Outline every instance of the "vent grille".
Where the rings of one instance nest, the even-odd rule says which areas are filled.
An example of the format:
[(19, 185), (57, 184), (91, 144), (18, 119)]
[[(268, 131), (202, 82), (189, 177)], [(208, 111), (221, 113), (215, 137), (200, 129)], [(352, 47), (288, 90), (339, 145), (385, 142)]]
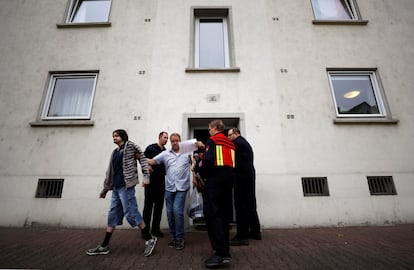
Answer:
[(327, 177), (303, 177), (302, 180), (302, 184), (303, 192), (304, 196), (329, 196), (329, 191), (327, 181)]
[(371, 196), (372, 195), (397, 195), (392, 175), (391, 176), (367, 176), (368, 184)]
[(36, 192), (36, 198), (61, 198), (63, 186), (64, 179), (39, 179)]

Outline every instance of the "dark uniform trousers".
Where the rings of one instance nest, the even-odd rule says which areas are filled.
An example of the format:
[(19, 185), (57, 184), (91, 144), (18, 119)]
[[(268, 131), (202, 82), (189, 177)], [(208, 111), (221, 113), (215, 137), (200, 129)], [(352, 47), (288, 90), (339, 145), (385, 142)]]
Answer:
[(203, 192), (204, 208), (205, 219), (212, 248), (212, 249), (216, 251), (216, 255), (223, 257), (230, 257), (229, 236), (229, 224), (232, 218), (232, 183), (233, 179), (232, 168), (226, 167), (215, 167), (211, 172), (207, 178)]
[[(164, 176), (161, 176), (161, 179), (154, 180), (151, 176), (150, 184), (145, 186), (145, 195), (143, 213), (143, 217), (144, 221), (147, 225), (147, 230), (151, 227), (151, 233), (156, 234), (160, 232), (160, 224), (161, 220), (164, 201), (165, 189)], [(152, 215), (152, 226), (150, 226), (151, 217)]]
[(257, 212), (257, 206), (255, 194), (255, 176), (248, 173), (244, 174), (236, 174), (235, 180), (234, 190), (236, 213), (237, 230), (237, 234), (238, 238), (243, 239), (248, 239), (250, 234), (256, 235), (260, 233), (260, 224)]

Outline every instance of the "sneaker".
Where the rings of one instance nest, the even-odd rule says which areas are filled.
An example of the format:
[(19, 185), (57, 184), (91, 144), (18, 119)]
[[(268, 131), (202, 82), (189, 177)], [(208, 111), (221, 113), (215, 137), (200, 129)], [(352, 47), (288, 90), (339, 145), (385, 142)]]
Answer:
[(86, 252), (86, 254), (91, 256), (96, 255), (106, 255), (110, 253), (110, 251), (109, 246), (101, 247), (103, 246), (99, 245), (97, 247), (92, 249), (88, 249)]
[(173, 239), (169, 241), (168, 246), (170, 248), (171, 248), (175, 247), (176, 243), (176, 241), (177, 240)]
[(223, 259), (222, 264), (225, 265), (230, 264), (232, 262), (232, 258), (230, 257), (223, 257)]
[(231, 257), (222, 257), (217, 255), (213, 255), (205, 261), (205, 266), (208, 268), (217, 268), (221, 266), (227, 266), (229, 265), (231, 261)]
[(184, 249), (185, 244), (184, 239), (177, 239), (175, 242), (175, 247), (177, 250), (181, 250)]
[(146, 241), (145, 244), (144, 256), (148, 257), (149, 256), (151, 255), (154, 249), (157, 242), (157, 237), (154, 237), (153, 235), (152, 239)]

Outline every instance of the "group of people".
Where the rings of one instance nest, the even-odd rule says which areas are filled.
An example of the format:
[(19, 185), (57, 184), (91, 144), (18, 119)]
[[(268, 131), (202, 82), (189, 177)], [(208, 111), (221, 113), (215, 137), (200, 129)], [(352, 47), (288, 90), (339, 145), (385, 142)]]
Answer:
[[(99, 195), (100, 198), (105, 198), (107, 192), (112, 189), (112, 195), (108, 218), (106, 233), (103, 242), (95, 248), (85, 251), (89, 255), (109, 254), (109, 243), (116, 226), (121, 225), (124, 217), (132, 227), (138, 227), (145, 242), (144, 255), (149, 257), (154, 250), (158, 237), (163, 237), (160, 227), (164, 199), (166, 208), (170, 239), (168, 246), (181, 251), (185, 246), (184, 237), (185, 233), (184, 216), (185, 200), (192, 181), (203, 194), (203, 211), (209, 237), (214, 254), (205, 261), (205, 267), (227, 266), (231, 261), (230, 246), (249, 245), (249, 239), (261, 240), (260, 224), (256, 209), (255, 188), (255, 171), (253, 163), (253, 152), (249, 143), (240, 135), (240, 131), (236, 128), (229, 128), (227, 135), (222, 120), (214, 120), (209, 123), (208, 128), (210, 136), (205, 143), (198, 141), (194, 145), (202, 154), (199, 162), (191, 169), (192, 163), (191, 154), (180, 151), (181, 136), (177, 133), (171, 133), (170, 138), (171, 150), (166, 150), (165, 146), (168, 140), (168, 133), (163, 131), (159, 135), (158, 142), (150, 145), (143, 152), (139, 146), (128, 139), (127, 131), (119, 129), (112, 132), (113, 140), (117, 147), (111, 154), (103, 189)], [(139, 212), (135, 194), (135, 186), (140, 183), (138, 179), (137, 160), (140, 164), (143, 176), (143, 184), (145, 188), (143, 215)], [(229, 241), (230, 222), (233, 220), (232, 191), (234, 187), (237, 231), (236, 236)], [(195, 180), (191, 181), (193, 174), (198, 174), (203, 180), (202, 188)]]

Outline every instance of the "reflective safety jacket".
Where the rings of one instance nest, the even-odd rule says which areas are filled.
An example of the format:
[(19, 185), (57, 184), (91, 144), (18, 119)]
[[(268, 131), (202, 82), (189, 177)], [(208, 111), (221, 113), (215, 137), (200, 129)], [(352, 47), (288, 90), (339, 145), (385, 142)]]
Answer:
[[(222, 133), (218, 133), (208, 138), (213, 141), (215, 149), (214, 166), (221, 167), (227, 166), (233, 168), (235, 167), (235, 147), (233, 143)], [(213, 149), (206, 149), (206, 151), (210, 151)]]

